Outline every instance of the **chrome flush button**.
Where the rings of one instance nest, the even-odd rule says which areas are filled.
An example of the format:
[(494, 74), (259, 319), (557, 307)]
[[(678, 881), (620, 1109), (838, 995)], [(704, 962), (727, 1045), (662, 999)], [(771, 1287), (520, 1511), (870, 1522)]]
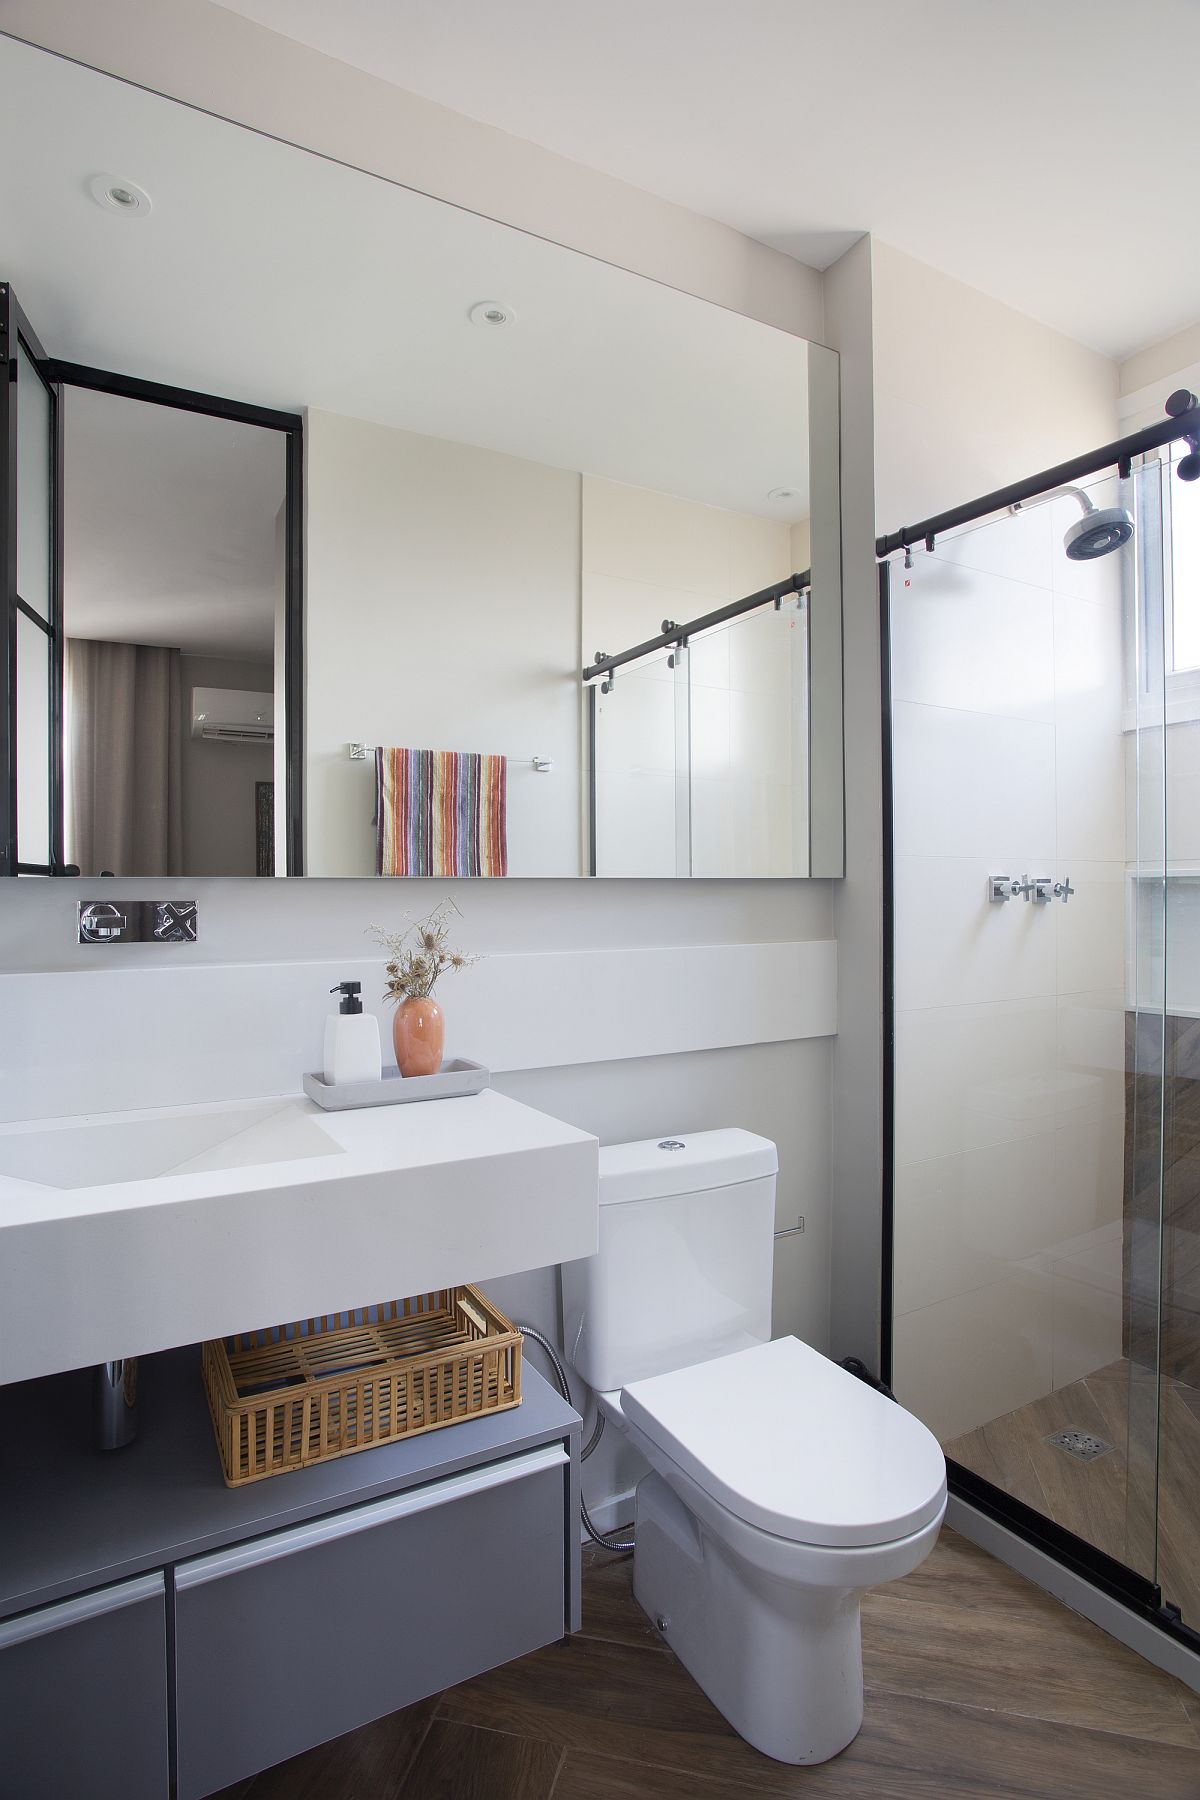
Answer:
[(682, 1140), (669, 1139), (660, 1141), (657, 1146), (660, 1150), (667, 1151), (681, 1151), (687, 1147)]

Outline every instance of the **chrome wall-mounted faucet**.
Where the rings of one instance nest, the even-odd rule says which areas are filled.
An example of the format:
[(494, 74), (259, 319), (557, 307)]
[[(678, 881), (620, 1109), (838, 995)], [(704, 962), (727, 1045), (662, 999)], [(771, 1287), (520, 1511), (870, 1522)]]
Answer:
[(83, 944), (108, 944), (137, 942), (192, 943), (197, 942), (198, 928), (197, 904), (193, 901), (102, 901), (81, 901), (78, 906), (78, 943)]
[(1072, 885), (1068, 875), (1056, 883), (1051, 876), (1037, 877), (1022, 876), (1015, 879), (1003, 874), (988, 876), (988, 899), (990, 904), (1002, 904), (1019, 895), (1027, 902), (1032, 898), (1033, 904), (1048, 905), (1056, 896), (1065, 904), (1076, 891)]

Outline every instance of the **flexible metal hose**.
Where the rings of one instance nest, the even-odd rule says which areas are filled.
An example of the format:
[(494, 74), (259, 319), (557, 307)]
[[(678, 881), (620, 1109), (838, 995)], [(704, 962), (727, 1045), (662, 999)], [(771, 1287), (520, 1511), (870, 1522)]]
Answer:
[[(556, 1348), (541, 1332), (528, 1324), (516, 1321), (516, 1329), (526, 1338), (536, 1343), (544, 1352), (551, 1366), (555, 1382), (565, 1402), (573, 1406), (566, 1370)], [(634, 1549), (634, 1538), (623, 1539), (600, 1532), (593, 1524), (581, 1494), (580, 1503), (581, 1521), (590, 1539), (599, 1546), (612, 1551), (628, 1553)], [(605, 1422), (598, 1410), (596, 1426), (581, 1453), (581, 1462), (592, 1454), (602, 1435)]]

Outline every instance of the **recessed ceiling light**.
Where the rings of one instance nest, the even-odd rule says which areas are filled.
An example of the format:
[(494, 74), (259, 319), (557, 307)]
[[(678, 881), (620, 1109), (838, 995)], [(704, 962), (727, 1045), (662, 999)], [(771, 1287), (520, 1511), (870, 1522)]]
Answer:
[(767, 495), (768, 500), (775, 502), (791, 502), (800, 498), (799, 490), (791, 487), (777, 487), (770, 490)]
[(110, 211), (129, 217), (145, 218), (152, 210), (152, 202), (147, 192), (135, 183), (109, 174), (99, 174), (92, 177), (87, 184), (89, 192), (97, 204)]
[(511, 309), (501, 303), (493, 301), (481, 301), (471, 308), (468, 315), (471, 322), (479, 326), (501, 327), (513, 323), (514, 315)]

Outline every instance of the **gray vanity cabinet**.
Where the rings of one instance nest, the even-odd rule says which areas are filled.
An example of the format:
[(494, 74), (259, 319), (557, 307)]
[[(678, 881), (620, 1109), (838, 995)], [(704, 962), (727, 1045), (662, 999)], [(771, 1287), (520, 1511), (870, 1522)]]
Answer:
[(560, 1442), (453, 1475), (398, 1495), (176, 1566), (176, 1690), (179, 1800), (194, 1800), (355, 1727), (564, 1635), (564, 1477), (570, 1461)]
[(224, 1485), (194, 1348), (143, 1358), (140, 1370), (142, 1426), (136, 1441), (116, 1452), (97, 1453), (88, 1440), (92, 1383), (88, 1370), (0, 1389), (0, 1441), (23, 1445), (22, 1455), (0, 1462), (0, 1800), (165, 1800), (172, 1782), (179, 1800), (200, 1800), (320, 1743), (562, 1637), (579, 1625), (579, 1417), (533, 1369), (524, 1369), (521, 1406), (232, 1489)]
[(157, 1572), (0, 1623), (0, 1797), (4, 1800), (64, 1800), (71, 1795), (96, 1800), (164, 1800), (168, 1792), (167, 1655), (165, 1581)]

